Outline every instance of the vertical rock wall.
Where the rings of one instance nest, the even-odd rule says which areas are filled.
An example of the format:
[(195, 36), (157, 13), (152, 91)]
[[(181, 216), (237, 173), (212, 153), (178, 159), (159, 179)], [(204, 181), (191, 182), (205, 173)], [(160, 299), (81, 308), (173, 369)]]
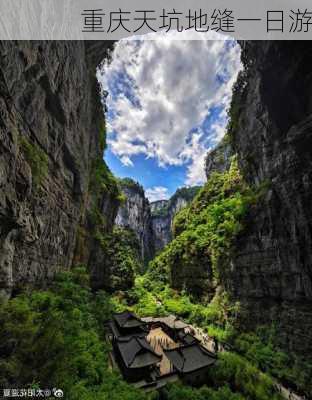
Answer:
[(140, 245), (142, 261), (145, 263), (151, 260), (154, 255), (154, 239), (152, 227), (152, 222), (150, 206), (148, 199), (145, 196), (144, 189), (139, 184), (128, 178), (120, 181), (120, 185), (125, 197), (124, 203), (120, 207), (115, 222), (116, 225), (132, 230), (135, 234)]
[[(96, 66), (104, 56), (109, 42), (92, 43), (76, 42), (21, 42), (8, 41), (0, 43), (0, 258), (0, 294), (7, 296), (22, 285), (45, 285), (58, 269), (71, 266), (75, 254), (77, 231), (84, 223), (92, 191), (89, 187), (89, 177), (93, 158), (103, 156), (100, 144), (100, 128), (103, 124), (103, 114), (95, 74)], [(87, 261), (88, 253), (83, 257), (77, 257), (82, 261)], [(107, 208), (113, 209), (110, 203)]]
[(156, 201), (151, 203), (151, 211), (155, 245), (155, 249), (157, 252), (162, 250), (172, 239), (172, 225), (174, 217), (181, 209), (187, 206), (194, 197), (198, 191), (200, 187), (186, 187), (178, 189), (172, 197), (168, 200), (162, 200)]
[(225, 266), (222, 277), (224, 284), (234, 297), (240, 300), (245, 309), (245, 322), (248, 327), (259, 324), (269, 325), (273, 322), (278, 326), (279, 336), (286, 347), (306, 356), (312, 353), (312, 214), (311, 210), (312, 192), (312, 103), (311, 99), (312, 85), (312, 47), (310, 42), (242, 42), (242, 56), (246, 69), (233, 100), (231, 138), (233, 149), (238, 155), (239, 164), (248, 182), (252, 185), (264, 184), (267, 189), (265, 198), (249, 215), (244, 232), (238, 239), (232, 260)]

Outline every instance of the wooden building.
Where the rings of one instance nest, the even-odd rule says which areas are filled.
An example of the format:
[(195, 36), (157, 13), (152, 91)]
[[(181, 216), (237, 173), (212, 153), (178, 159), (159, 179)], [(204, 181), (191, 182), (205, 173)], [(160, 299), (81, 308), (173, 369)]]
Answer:
[(113, 340), (120, 337), (125, 336), (130, 336), (137, 335), (141, 336), (144, 334), (148, 334), (148, 327), (146, 323), (132, 313), (128, 311), (123, 312), (114, 314), (112, 320), (108, 324), (110, 330), (113, 337)]
[(128, 311), (114, 314), (108, 325), (110, 331), (109, 338), (113, 346), (112, 357), (117, 363), (125, 379), (130, 382), (143, 383), (147, 385), (152, 385), (164, 384), (165, 379), (179, 378), (186, 383), (194, 386), (204, 384), (207, 380), (207, 373), (209, 369), (216, 361), (216, 356), (200, 345), (200, 341), (193, 336), (188, 325), (174, 316), (154, 318), (150, 317), (141, 319)]
[(197, 343), (192, 343), (192, 344), (181, 346), (175, 349), (167, 350), (164, 351), (165, 355), (171, 362), (174, 368), (179, 375), (182, 381), (188, 384), (195, 386), (203, 384), (207, 381), (207, 376), (208, 370), (216, 361), (216, 356)]
[(120, 337), (116, 339), (113, 345), (117, 361), (125, 379), (130, 382), (135, 382), (143, 379), (149, 381), (152, 373), (156, 368), (157, 364), (161, 361), (161, 356), (155, 353), (144, 337), (134, 336), (132, 337)]
[(166, 334), (176, 341), (179, 340), (179, 335), (183, 334), (185, 333), (185, 329), (189, 327), (188, 324), (185, 323), (173, 315), (168, 315), (170, 316), (162, 317), (155, 317), (157, 318), (150, 317), (142, 318), (142, 322), (143, 321), (147, 324), (148, 324), (149, 329), (154, 329), (158, 327), (161, 327)]

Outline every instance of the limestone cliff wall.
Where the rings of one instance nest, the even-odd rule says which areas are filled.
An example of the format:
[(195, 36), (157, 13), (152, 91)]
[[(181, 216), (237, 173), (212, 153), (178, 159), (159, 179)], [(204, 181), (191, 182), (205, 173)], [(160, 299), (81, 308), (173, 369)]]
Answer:
[(200, 187), (187, 187), (178, 189), (172, 197), (168, 200), (162, 200), (156, 201), (151, 203), (151, 207), (152, 221), (154, 236), (155, 246), (155, 250), (158, 251), (162, 250), (172, 239), (172, 225), (174, 217), (180, 210), (188, 205), (198, 191)]
[[(72, 266), (76, 251), (77, 233), (81, 227), (85, 234), (89, 238), (85, 221), (93, 190), (88, 187), (92, 160), (103, 155), (100, 143), (100, 131), (104, 121), (95, 73), (96, 66), (105, 55), (109, 42), (26, 42), (5, 41), (0, 43), (0, 248), (0, 293), (7, 296), (22, 285), (45, 285), (58, 269)], [(109, 220), (113, 221), (115, 213), (108, 196), (99, 200), (99, 207), (105, 209)], [(76, 256), (78, 261), (87, 261), (89, 255), (87, 249)]]
[(145, 196), (144, 189), (137, 183), (130, 179), (125, 179), (120, 181), (121, 189), (125, 196), (125, 200), (118, 209), (118, 213), (116, 217), (115, 224), (132, 230), (135, 234), (140, 245), (142, 262), (146, 263), (152, 259), (154, 255), (154, 238), (152, 226), (152, 220), (150, 206), (148, 199)]
[(234, 94), (230, 132), (233, 149), (238, 155), (239, 164), (248, 182), (252, 185), (264, 184), (268, 188), (265, 198), (253, 211), (247, 220), (245, 229), (235, 245), (234, 255), (223, 272), (223, 282), (227, 288), (246, 308), (245, 323), (249, 326), (274, 322), (278, 327), (280, 337), (284, 345), (290, 349), (307, 356), (312, 353), (312, 215), (311, 211), (312, 191), (312, 104), (311, 100), (312, 78), (311, 68), (312, 62), (312, 45), (307, 42), (242, 42), (242, 58), (246, 69)]
[(181, 197), (177, 197), (174, 202), (170, 203), (170, 200), (162, 200), (151, 203), (152, 219), (153, 229), (155, 240), (155, 247), (156, 251), (162, 250), (172, 239), (172, 224), (174, 215), (188, 204), (187, 200)]

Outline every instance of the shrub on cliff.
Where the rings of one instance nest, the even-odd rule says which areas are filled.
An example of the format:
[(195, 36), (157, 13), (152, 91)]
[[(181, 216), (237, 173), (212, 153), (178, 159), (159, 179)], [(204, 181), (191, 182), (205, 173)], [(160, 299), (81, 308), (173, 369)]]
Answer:
[[(244, 183), (239, 171), (236, 159), (234, 157), (229, 171), (222, 173), (213, 173), (207, 183), (199, 192), (190, 205), (177, 214), (174, 220), (174, 228), (175, 238), (155, 259), (150, 265), (149, 272), (151, 278), (155, 277), (178, 288), (180, 277), (185, 280), (180, 284), (185, 285), (186, 290), (193, 294), (200, 293), (205, 288), (195, 287), (196, 277), (203, 275), (202, 281), (218, 281), (221, 257), (229, 252), (235, 238), (243, 228), (243, 221), (249, 207), (257, 198), (256, 194)], [(188, 280), (187, 276), (192, 277)]]
[(108, 285), (111, 291), (130, 289), (134, 283), (135, 275), (142, 271), (143, 267), (140, 255), (140, 245), (133, 231), (128, 229), (116, 226), (111, 233), (103, 234), (97, 232), (95, 237), (99, 242), (105, 255), (105, 259), (103, 261), (103, 268), (106, 268), (109, 273), (109, 280)]

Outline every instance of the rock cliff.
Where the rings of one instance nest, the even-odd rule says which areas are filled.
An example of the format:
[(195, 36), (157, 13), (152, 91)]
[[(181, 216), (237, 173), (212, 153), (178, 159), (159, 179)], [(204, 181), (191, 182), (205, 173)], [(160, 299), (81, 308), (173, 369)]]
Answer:
[(143, 187), (129, 178), (125, 178), (120, 181), (121, 189), (125, 197), (124, 203), (119, 208), (117, 216), (115, 220), (116, 225), (132, 230), (136, 236), (140, 245), (142, 262), (146, 263), (154, 257), (154, 240), (150, 205), (148, 200), (145, 196)]
[(112, 224), (116, 211), (112, 205), (113, 191), (108, 191), (95, 199), (90, 184), (90, 174), (94, 160), (102, 159), (104, 118), (95, 73), (96, 67), (105, 55), (110, 42), (24, 42), (5, 41), (0, 44), (0, 236), (0, 295), (9, 295), (23, 285), (46, 285), (58, 269), (70, 267), (74, 261), (88, 261), (89, 251), (82, 243), (88, 241), (93, 248), (88, 216), (91, 207), (98, 206), (107, 216), (107, 227)]
[[(232, 149), (238, 156), (240, 168), (249, 184), (256, 186), (264, 184), (267, 188), (266, 196), (247, 219), (245, 229), (236, 242), (232, 258), (225, 268), (221, 277), (226, 288), (245, 308), (244, 321), (248, 326), (273, 323), (278, 327), (279, 337), (285, 347), (307, 357), (312, 353), (312, 215), (311, 210), (312, 188), (312, 160), (311, 156), (312, 134), (312, 104), (311, 99), (312, 77), (310, 68), (312, 64), (312, 47), (310, 43), (290, 42), (242, 42), (242, 59), (246, 70), (241, 74), (235, 87), (231, 110), (231, 121), (229, 132)], [(214, 162), (208, 158), (207, 166)], [(206, 169), (209, 175), (211, 167)]]
[[(69, 268), (73, 263), (86, 262), (90, 265), (94, 287), (102, 287), (105, 276), (101, 262), (104, 256), (101, 248), (93, 237), (96, 230), (109, 231), (116, 217), (119, 201), (116, 183), (102, 160), (105, 142), (103, 108), (95, 75), (96, 67), (104, 57), (110, 42), (0, 42), (0, 294), (6, 296), (26, 285), (46, 286), (58, 269)], [(268, 193), (247, 218), (244, 231), (238, 238), (230, 261), (220, 275), (224, 287), (245, 306), (244, 322), (250, 325), (277, 323), (284, 346), (300, 354), (312, 354), (312, 220), (311, 216), (312, 180), (311, 146), (312, 142), (312, 104), (311, 100), (312, 78), (312, 49), (309, 42), (271, 42), (241, 42), (245, 71), (241, 74), (234, 91), (228, 142), (208, 157), (206, 164), (207, 176), (213, 171), (225, 169), (231, 151), (237, 153), (239, 165), (248, 183), (257, 186), (265, 184)], [(167, 202), (158, 202), (151, 205), (156, 252), (170, 240), (172, 219), (175, 213), (190, 200), (178, 195)], [(135, 226), (148, 226), (148, 208), (142, 196), (137, 195), (143, 210), (143, 217), (132, 211), (130, 216)], [(143, 250), (142, 257), (148, 257), (150, 230), (147, 236), (138, 228)], [(125, 225), (125, 215), (120, 210), (118, 222)]]
[(234, 153), (231, 145), (229, 135), (225, 135), (217, 147), (210, 151), (207, 155), (205, 161), (205, 173), (208, 180), (212, 172), (217, 172), (222, 173), (230, 168), (231, 161), (231, 157), (232, 157)]
[(172, 239), (172, 224), (174, 216), (192, 200), (199, 189), (199, 187), (191, 187), (189, 188), (182, 188), (178, 189), (174, 195), (168, 200), (161, 200), (151, 203), (151, 207), (153, 230), (154, 233), (155, 249), (157, 252), (163, 249)]

